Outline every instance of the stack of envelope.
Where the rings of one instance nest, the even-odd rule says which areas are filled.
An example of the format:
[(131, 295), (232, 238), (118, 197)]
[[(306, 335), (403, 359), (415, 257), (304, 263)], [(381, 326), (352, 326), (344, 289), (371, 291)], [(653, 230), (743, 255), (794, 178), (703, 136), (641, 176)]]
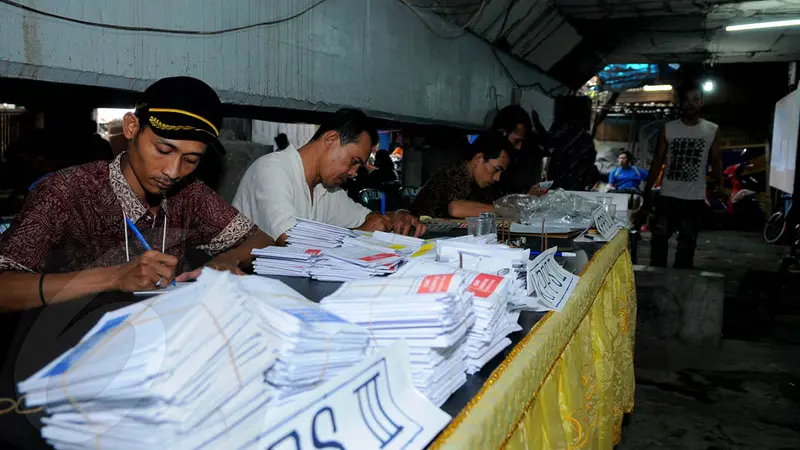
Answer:
[(380, 239), (373, 235), (362, 235), (355, 238), (345, 238), (343, 242), (343, 247), (358, 247), (371, 250), (394, 253), (405, 256), (410, 255), (420, 248), (422, 244), (416, 245), (410, 245), (394, 243)]
[(326, 310), (279, 281), (261, 277), (244, 277), (239, 280), (243, 290), (248, 294), (245, 307), (261, 319), (259, 323), (269, 342), (276, 343), (277, 360), (266, 372), (265, 381), (278, 391), (281, 400), (309, 390), (362, 360), (365, 356), (369, 340), (369, 334), (366, 328), (350, 323)]
[(464, 269), (503, 276), (510, 280), (510, 302), (514, 308), (525, 304), (529, 297), (534, 294), (533, 286), (528, 284), (528, 276), (533, 267), (530, 257), (530, 251), (526, 249), (513, 249), (503, 245), (480, 244), (451, 240), (437, 241), (437, 260), (452, 266)]
[(252, 253), (256, 258), (253, 267), (258, 275), (308, 277), (322, 281), (347, 281), (386, 275), (394, 273), (402, 262), (415, 254), (422, 254), (432, 249), (432, 244), (426, 244), (424, 240), (381, 232), (367, 233), (348, 230), (343, 228), (298, 218), (297, 223), (288, 233), (288, 247), (269, 247), (262, 249), (254, 249)]
[(44, 406), (50, 416), (43, 419), (42, 435), (53, 447), (68, 449), (91, 448), (196, 448), (213, 442), (229, 432), (231, 426), (269, 401), (274, 396), (271, 387), (263, 381), (263, 375), (275, 362), (275, 344), (263, 332), (258, 319), (244, 305), (248, 296), (231, 281), (232, 274), (205, 271), (197, 282), (169, 293), (105, 314), (94, 328), (73, 348), (18, 385), (26, 400), (26, 407)]
[(506, 336), (523, 328), (518, 325), (519, 312), (509, 311), (509, 300), (512, 284), (510, 279), (503, 276), (458, 269), (446, 264), (425, 260), (411, 262), (404, 266), (400, 272), (392, 278), (403, 277), (421, 277), (447, 273), (461, 275), (464, 280), (461, 286), (462, 291), (473, 296), (473, 310), (476, 317), (475, 323), (468, 333), (465, 350), (466, 352), (467, 374), (473, 374), (479, 371), (485, 364), (511, 344), (511, 340)]
[(345, 238), (353, 238), (358, 236), (358, 233), (348, 229), (301, 218), (297, 218), (297, 223), (287, 233), (287, 245), (314, 248), (333, 248), (341, 246), (342, 242)]
[(290, 247), (270, 247), (262, 249), (254, 249), (251, 253), (257, 257), (253, 267), (258, 275), (277, 276), (311, 277), (323, 281), (347, 281), (386, 275), (394, 273), (399, 265), (404, 261), (403, 257), (390, 249), (384, 250), (376, 250), (360, 246), (318, 249), (296, 246)]
[(261, 249), (253, 249), (251, 253), (256, 257), (254, 264), (254, 272), (260, 275), (283, 276), (310, 277), (310, 269), (318, 259), (323, 249), (298, 246), (284, 247), (276, 247), (274, 246)]
[(465, 294), (462, 288), (465, 278), (460, 273), (447, 275), (411, 278), (390, 278), (353, 281), (345, 284), (332, 295), (322, 300), (321, 305), (328, 310), (350, 321), (368, 328), (372, 342), (379, 347), (387, 346), (398, 339), (404, 339), (409, 347), (413, 383), (432, 402), (437, 405), (443, 404), (451, 394), (466, 382), (466, 334), (476, 319), (472, 307), (472, 295)]
[(467, 285), (466, 290), (473, 295), (473, 307), (476, 317), (476, 322), (470, 330), (467, 339), (467, 374), (474, 374), (493, 358), (511, 344), (511, 340), (506, 336), (523, 328), (518, 325), (519, 312), (509, 312), (508, 305), (510, 283), (508, 279), (501, 276), (466, 271)]
[(342, 248), (327, 249), (322, 252), (322, 257), (318, 259), (310, 269), (310, 274), (312, 278), (322, 281), (347, 281), (391, 274), (395, 272), (399, 264), (403, 261), (403, 257), (393, 252), (378, 250), (373, 250), (361, 247), (340, 247)]
[(227, 273), (205, 269), (198, 280), (174, 291), (106, 314), (78, 344), (18, 386), (28, 408), (44, 406), (50, 416), (43, 419), (42, 436), (54, 447), (62, 449), (102, 448), (127, 449), (152, 448), (228, 448), (232, 436), (242, 440), (261, 431), (236, 428), (248, 417), (274, 404), (278, 405), (293, 395), (310, 389), (365, 358), (369, 335), (365, 329), (349, 323), (311, 302), (278, 281), (257, 277), (237, 277)]

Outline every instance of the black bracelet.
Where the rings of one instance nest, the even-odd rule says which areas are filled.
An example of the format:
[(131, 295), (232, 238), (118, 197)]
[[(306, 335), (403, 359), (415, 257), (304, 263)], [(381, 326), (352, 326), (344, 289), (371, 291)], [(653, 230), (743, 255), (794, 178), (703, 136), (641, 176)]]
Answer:
[(47, 306), (47, 304), (44, 297), (43, 284), (44, 279), (46, 274), (42, 273), (40, 277), (39, 284), (39, 293), (41, 302), (43, 306)]

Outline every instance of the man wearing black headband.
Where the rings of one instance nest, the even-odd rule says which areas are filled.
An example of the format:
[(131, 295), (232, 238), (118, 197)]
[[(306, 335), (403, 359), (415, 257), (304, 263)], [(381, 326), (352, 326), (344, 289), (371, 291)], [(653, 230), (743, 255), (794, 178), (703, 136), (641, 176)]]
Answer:
[(223, 151), (218, 139), (222, 119), (220, 100), (215, 92), (202, 81), (187, 76), (161, 79), (146, 90), (134, 113), (125, 114), (122, 131), (128, 140), (128, 149), (111, 162), (96, 162), (59, 171), (47, 177), (30, 193), (20, 214), (8, 230), (0, 236), (0, 285), (4, 289), (0, 301), (0, 311), (19, 310), (65, 301), (107, 291), (141, 291), (166, 286), (174, 280), (185, 281), (197, 276), (200, 270), (190, 266), (185, 256), (187, 249), (201, 250), (213, 258), (207, 265), (212, 268), (241, 273), (241, 267), (251, 262), (251, 249), (273, 245), (274, 241), (203, 183), (190, 177), (209, 145)]

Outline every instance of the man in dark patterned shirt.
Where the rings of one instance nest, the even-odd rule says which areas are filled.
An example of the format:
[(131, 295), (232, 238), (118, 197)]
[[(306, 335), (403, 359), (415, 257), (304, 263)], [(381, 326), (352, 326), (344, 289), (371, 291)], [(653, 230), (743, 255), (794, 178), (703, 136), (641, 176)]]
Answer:
[(595, 166), (596, 152), (593, 138), (587, 130), (584, 122), (573, 118), (567, 118), (555, 124), (549, 133), (549, 146), (553, 153), (548, 166), (548, 179), (553, 180), (552, 189), (560, 188), (565, 190), (583, 191), (592, 186), (599, 176)]
[[(0, 311), (19, 310), (70, 300), (106, 291), (140, 291), (165, 286), (173, 280), (184, 281), (196, 277), (200, 270), (189, 266), (184, 253), (191, 248), (203, 251), (214, 258), (207, 265), (213, 268), (241, 273), (240, 267), (251, 262), (251, 249), (275, 244), (268, 236), (199, 180), (189, 178), (209, 144), (221, 147), (217, 139), (221, 122), (221, 103), (215, 92), (202, 81), (187, 77), (161, 79), (147, 89), (135, 112), (124, 116), (123, 129), (129, 148), (110, 163), (102, 161), (74, 167), (54, 173), (39, 183), (28, 196), (20, 214), (8, 230), (0, 236), (0, 284), (4, 292), (0, 299)], [(127, 222), (133, 223), (153, 250), (147, 251)]]
[(508, 167), (513, 146), (505, 136), (498, 132), (485, 132), (470, 147), (469, 159), (446, 167), (433, 175), (420, 190), (410, 208), (413, 215), (418, 216), (423, 215), (440, 218), (448, 217), (461, 218), (477, 216), (482, 212), (490, 212), (494, 210), (491, 199), (486, 194), (492, 192), (486, 188), (499, 181), (502, 174)]

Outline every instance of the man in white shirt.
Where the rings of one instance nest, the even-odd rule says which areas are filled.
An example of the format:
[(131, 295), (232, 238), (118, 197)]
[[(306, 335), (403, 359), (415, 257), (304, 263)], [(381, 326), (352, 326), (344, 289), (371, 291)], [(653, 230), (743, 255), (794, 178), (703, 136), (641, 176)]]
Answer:
[(674, 232), (678, 232), (678, 242), (674, 268), (692, 268), (697, 239), (707, 207), (706, 202), (706, 172), (710, 161), (712, 179), (720, 189), (723, 183), (721, 151), (718, 147), (716, 137), (718, 125), (698, 117), (703, 104), (702, 91), (698, 85), (686, 84), (679, 92), (681, 118), (666, 124), (661, 133), (655, 157), (652, 163), (645, 191), (645, 198), (649, 198), (651, 190), (664, 165), (664, 172), (660, 194), (655, 206), (655, 214), (652, 221), (651, 266), (667, 267), (668, 242)]
[(413, 226), (416, 236), (420, 236), (427, 230), (416, 217), (403, 210), (385, 214), (375, 213), (350, 199), (340, 187), (349, 178), (354, 177), (359, 167), (365, 164), (373, 148), (378, 142), (377, 133), (369, 120), (360, 110), (344, 109), (335, 113), (329, 122), (319, 128), (309, 143), (296, 151), (293, 147), (258, 158), (245, 172), (232, 203), (242, 213), (253, 220), (266, 234), (273, 237), (279, 245), (286, 245), (286, 232), (296, 224), (297, 217), (348, 228), (355, 228), (366, 231), (392, 231), (408, 235)]

